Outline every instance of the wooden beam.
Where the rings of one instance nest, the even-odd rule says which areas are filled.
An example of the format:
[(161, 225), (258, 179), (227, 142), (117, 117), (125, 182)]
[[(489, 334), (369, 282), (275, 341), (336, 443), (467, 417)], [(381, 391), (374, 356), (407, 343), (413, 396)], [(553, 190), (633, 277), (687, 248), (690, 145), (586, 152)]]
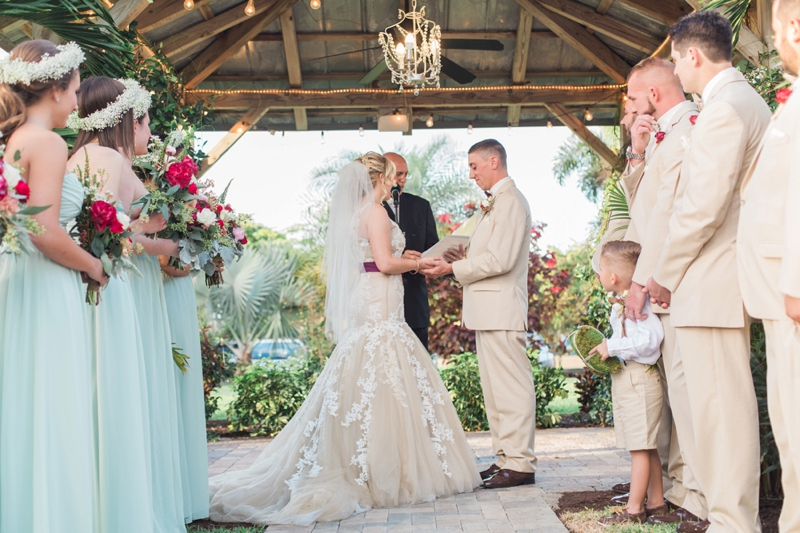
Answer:
[[(512, 83), (518, 84), (524, 82), (527, 69), (528, 60), (530, 45), (530, 37), (533, 18), (531, 14), (520, 6), (516, 43), (511, 75)], [(521, 106), (517, 105), (508, 106), (507, 115), (507, 121), (510, 126), (518, 126), (521, 113)]]
[(537, 19), (602, 70), (617, 83), (625, 83), (631, 67), (620, 57), (601, 41), (592, 35), (581, 25), (546, 8), (536, 0), (518, 0), (516, 1)]
[(558, 103), (549, 103), (545, 105), (549, 111), (560, 121), (577, 135), (599, 155), (602, 160), (612, 168), (621, 171), (624, 166), (620, 157), (586, 127), (583, 122), (564, 106)]
[[(283, 12), (280, 17), (287, 70), (290, 86), (293, 88), (302, 88), (302, 76), (300, 58), (295, 24), (291, 7)], [(305, 108), (294, 108), (295, 126), (297, 131), (304, 131), (308, 129), (308, 122)]]
[[(214, 110), (237, 109), (249, 109), (261, 103), (273, 109), (303, 107), (308, 109), (327, 108), (350, 108), (407, 107), (408, 96), (393, 89), (366, 91), (354, 89), (345, 92), (308, 90), (236, 91), (227, 93), (201, 89), (186, 91), (187, 100), (207, 99), (210, 94), (214, 94)], [(597, 86), (587, 89), (566, 89), (559, 87), (530, 89), (522, 85), (519, 89), (493, 88), (478, 90), (449, 89), (445, 88), (421, 90), (419, 95), (413, 98), (414, 109), (437, 107), (480, 107), (519, 105), (541, 105), (551, 102), (576, 105), (593, 105), (598, 103), (615, 101), (621, 95), (621, 89), (610, 87)]]
[(0, 32), (0, 47), (5, 51), (10, 53), (16, 45), (15, 43), (4, 34)]
[(123, 29), (127, 29), (131, 22), (139, 16), (150, 4), (149, 0), (117, 0), (117, 2), (108, 10), (118, 28)]
[(209, 20), (215, 17), (213, 12), (210, 8), (207, 3), (201, 3), (203, 4), (196, 5), (205, 20)]
[(674, 24), (678, 19), (687, 14), (691, 13), (694, 9), (683, 0), (617, 0), (621, 3), (629, 7), (665, 24), (670, 25)]
[[(264, 13), (271, 12), (278, 6), (284, 6), (285, 2), (278, 0), (262, 1), (255, 4), (255, 14), (250, 17), (244, 13), (243, 5), (237, 5), (217, 15), (213, 18), (190, 26), (162, 40), (162, 52), (169, 58), (181, 51), (193, 46), (202, 41), (211, 38), (239, 25), (244, 26), (261, 17)], [(260, 31), (253, 35), (257, 35)]]
[(229, 131), (211, 150), (203, 161), (202, 168), (198, 176), (199, 177), (209, 170), (236, 142), (260, 120), (268, 111), (270, 107), (262, 105), (256, 105), (247, 112), (244, 117), (235, 124)]
[[(157, 0), (147, 6), (143, 12), (137, 18), (137, 28), (141, 33), (149, 32), (162, 26), (172, 22), (184, 16), (189, 13), (183, 6), (183, 0)], [(207, 6), (211, 0), (195, 0), (195, 7)]]
[[(432, 111), (438, 116), (457, 116), (488, 115), (505, 116), (504, 107), (496, 106), (495, 107), (441, 108), (442, 107), (416, 109), (415, 121), (424, 122)], [(348, 109), (334, 108), (336, 109), (307, 109), (307, 117), (312, 118), (329, 118), (377, 116), (376, 110), (372, 108)], [(608, 104), (592, 106), (595, 115), (604, 114), (618, 114), (619, 106), (618, 102), (609, 102)], [(286, 119), (293, 118), (293, 109), (271, 109), (269, 113), (269, 119), (280, 118)], [(242, 115), (240, 110), (216, 110), (214, 115), (218, 118), (238, 118)], [(549, 114), (543, 104), (522, 106), (525, 113), (532, 113)], [(586, 106), (573, 106), (572, 111), (576, 113), (584, 110)]]
[(755, 0), (755, 14), (754, 21), (756, 28), (756, 32), (768, 46), (771, 44), (772, 26), (772, 10), (773, 0)]
[[(352, 32), (307, 32), (297, 34), (298, 41), (325, 42), (367, 42), (378, 41), (378, 33)], [(513, 31), (498, 31), (494, 32), (486, 31), (442, 31), (442, 39), (472, 39), (495, 40), (515, 40), (517, 33)], [(531, 30), (530, 39), (545, 39), (555, 38), (559, 37), (549, 30)], [(259, 33), (252, 41), (281, 41), (283, 35), (279, 33)]]
[[(288, 83), (287, 74), (233, 75), (211, 75), (205, 80), (211, 82), (226, 82), (243, 83), (284, 81)], [(574, 78), (605, 77), (605, 73), (599, 70), (566, 70), (530, 71), (526, 71), (526, 79), (533, 78)], [(364, 75), (364, 71), (354, 72), (306, 73), (302, 76), (305, 81), (341, 81), (360, 80)], [(510, 79), (509, 71), (471, 71), (480, 79)], [(378, 79), (390, 79), (391, 74), (387, 72)]]
[[(265, 27), (278, 19), (281, 13), (292, 6), (298, 0), (276, 0), (265, 11), (255, 15), (245, 22), (220, 34), (214, 42), (188, 64), (181, 72), (186, 88), (194, 88), (208, 76), (216, 70)], [(212, 22), (222, 17), (218, 16), (208, 22)]]
[(602, 14), (582, 4), (569, 0), (537, 0), (540, 4), (549, 9), (596, 32), (607, 36), (639, 51), (649, 54), (658, 48), (662, 41), (634, 28), (631, 24), (624, 23)]
[(614, 1), (615, 0), (601, 0), (601, 1), (597, 8), (596, 7), (596, 12), (600, 13), (605, 15), (610, 8)]

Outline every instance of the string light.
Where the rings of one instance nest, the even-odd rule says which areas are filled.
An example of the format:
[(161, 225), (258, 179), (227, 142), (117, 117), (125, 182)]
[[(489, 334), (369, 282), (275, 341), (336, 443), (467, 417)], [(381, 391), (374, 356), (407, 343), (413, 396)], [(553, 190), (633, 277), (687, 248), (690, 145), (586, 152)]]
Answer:
[(188, 11), (192, 10), (195, 6), (195, 4), (193, 0), (185, 0), (183, 4), (184, 9)]
[(325, 136), (324, 131), (321, 131), (321, 133), (320, 144), (324, 145), (325, 143)]
[(360, 125), (359, 128), (359, 136), (364, 137), (365, 133), (365, 131), (363, 125)]
[(270, 128), (269, 133), (271, 136), (275, 136), (277, 132), (275, 131), (277, 130), (271, 129)]
[(551, 120), (548, 119), (546, 125), (548, 129), (552, 129), (553, 128), (553, 124)]
[(429, 128), (433, 127), (434, 123), (434, 118), (432, 112), (426, 121), (425, 125)]
[(623, 91), (622, 98), (622, 102), (624, 103), (628, 101), (628, 97), (626, 92), (625, 94)]
[(319, 0), (311, 0), (310, 3), (310, 5), (311, 9), (316, 10), (320, 9), (321, 7), (321, 1)]
[(467, 132), (470, 136), (473, 132), (473, 124), (470, 122), (467, 127)]
[(508, 125), (508, 135), (511, 136), (512, 136), (513, 132), (512, 124), (510, 122)]
[(588, 107), (585, 111), (584, 116), (585, 117), (583, 117), (586, 122), (589, 122), (593, 120), (593, 114), (589, 111)]
[(245, 7), (244, 11), (247, 16), (252, 16), (256, 13), (255, 12), (254, 0), (248, 0), (248, 1)]
[(240, 125), (237, 129), (237, 133), (242, 134), (244, 130), (242, 126)]

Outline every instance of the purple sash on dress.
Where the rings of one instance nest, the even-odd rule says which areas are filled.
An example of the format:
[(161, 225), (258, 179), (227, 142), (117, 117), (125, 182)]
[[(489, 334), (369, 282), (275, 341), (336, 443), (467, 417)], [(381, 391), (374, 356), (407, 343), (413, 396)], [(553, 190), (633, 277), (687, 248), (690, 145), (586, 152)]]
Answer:
[(371, 273), (380, 272), (379, 268), (375, 262), (365, 262), (363, 263), (364, 271), (367, 273)]

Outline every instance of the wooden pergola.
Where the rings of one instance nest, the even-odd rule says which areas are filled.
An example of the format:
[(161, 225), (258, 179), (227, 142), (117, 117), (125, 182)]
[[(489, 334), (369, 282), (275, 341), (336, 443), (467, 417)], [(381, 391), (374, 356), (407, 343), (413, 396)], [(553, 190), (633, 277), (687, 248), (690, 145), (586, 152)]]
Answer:
[[(440, 89), (398, 92), (386, 71), (367, 85), (357, 84), (383, 57), (378, 45), (378, 32), (397, 21), (398, 9), (407, 9), (407, 0), (321, 0), (321, 9), (311, 9), (309, 0), (253, 0), (254, 14), (245, 14), (246, 0), (194, 0), (194, 8), (188, 11), (181, 0), (104, 0), (121, 29), (134, 24), (146, 48), (161, 50), (184, 79), (187, 100), (212, 97), (217, 118), (213, 127), (229, 133), (211, 152), (206, 166), (210, 166), (245, 133), (254, 128), (276, 131), (375, 129), (378, 116), (397, 109), (411, 117), (407, 134), (433, 116), (435, 128), (566, 125), (590, 145), (610, 167), (619, 167), (619, 156), (588, 130), (586, 125), (613, 125), (618, 121), (627, 75), (632, 65), (649, 55), (668, 55), (667, 29), (680, 17), (700, 7), (698, 0), (417, 0), (428, 18), (440, 24), (444, 39), (496, 40), (503, 44), (502, 50), (462, 49), (443, 50), (443, 55), (475, 75), (473, 82), (462, 85), (443, 75)], [(771, 0), (752, 0), (751, 15), (740, 35), (737, 53), (755, 63), (769, 37)], [(0, 46), (8, 49), (20, 41), (37, 36), (37, 28), (26, 22), (0, 20)]]

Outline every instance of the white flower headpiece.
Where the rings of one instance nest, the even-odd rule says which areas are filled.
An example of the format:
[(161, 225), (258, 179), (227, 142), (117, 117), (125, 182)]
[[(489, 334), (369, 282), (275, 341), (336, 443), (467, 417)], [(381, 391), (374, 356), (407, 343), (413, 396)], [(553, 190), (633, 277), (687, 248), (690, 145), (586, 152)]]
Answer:
[(68, 121), (68, 127), (73, 129), (87, 131), (100, 130), (115, 126), (129, 110), (133, 110), (134, 118), (139, 119), (149, 110), (151, 103), (151, 94), (133, 79), (118, 79), (125, 87), (124, 92), (118, 96), (115, 100), (105, 107), (83, 118), (79, 117), (77, 111), (71, 114)]
[(57, 47), (59, 53), (52, 56), (45, 53), (38, 62), (28, 62), (18, 58), (12, 59), (8, 56), (0, 62), (0, 83), (28, 85), (36, 81), (58, 80), (79, 67), (85, 60), (84, 54), (80, 47), (74, 41)]

